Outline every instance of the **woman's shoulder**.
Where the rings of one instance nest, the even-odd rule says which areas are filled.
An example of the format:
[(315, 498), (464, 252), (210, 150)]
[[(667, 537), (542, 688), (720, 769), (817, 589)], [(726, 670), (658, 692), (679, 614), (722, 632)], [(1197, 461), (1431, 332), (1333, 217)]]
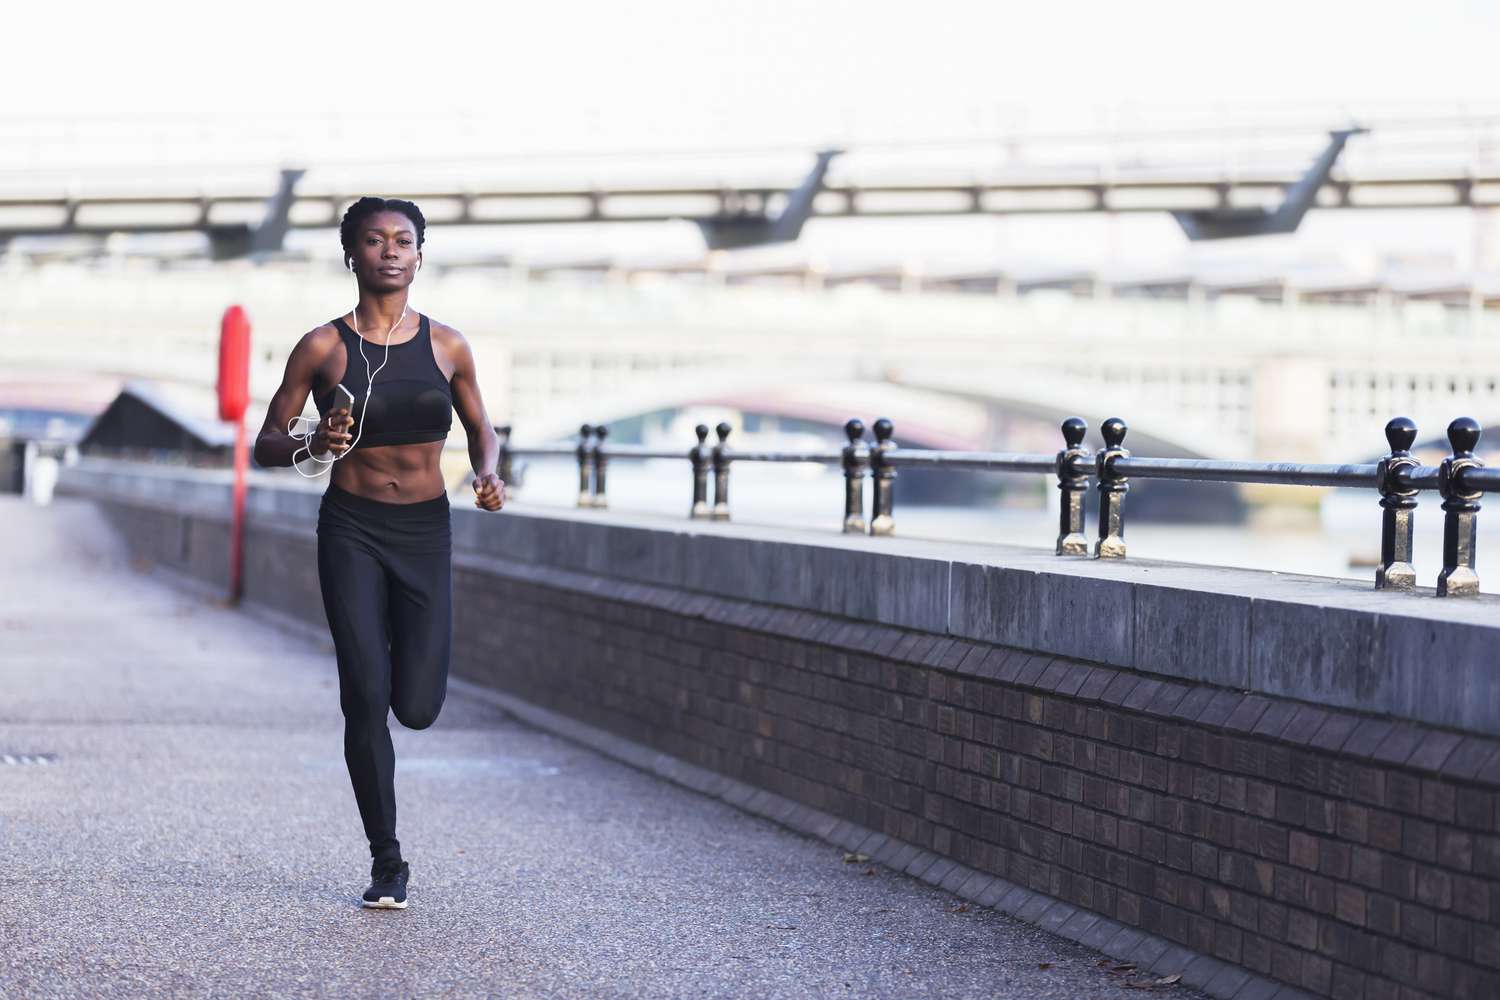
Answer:
[(319, 364), (341, 343), (341, 337), (338, 329), (333, 320), (313, 328), (303, 335), (294, 347), (292, 352), (293, 356), (300, 356), (313, 364)]
[(437, 319), (427, 314), (421, 314), (428, 322), (431, 336), (435, 339), (442, 339), (446, 341), (455, 339), (460, 340), (464, 339), (462, 335), (456, 328)]
[(468, 343), (465, 337), (454, 327), (424, 314), (429, 324), (430, 336), (434, 343), (452, 357), (469, 350)]
[(339, 344), (339, 328), (331, 318), (301, 336), (293, 350), (295, 352), (301, 352), (320, 359)]

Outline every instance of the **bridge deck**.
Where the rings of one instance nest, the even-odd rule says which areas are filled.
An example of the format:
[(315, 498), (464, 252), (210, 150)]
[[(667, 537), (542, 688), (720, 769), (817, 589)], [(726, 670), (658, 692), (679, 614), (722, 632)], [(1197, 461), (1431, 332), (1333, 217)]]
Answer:
[[(49, 763), (0, 763), (0, 829), (7, 856), (0, 874), (0, 992), (31, 996), (103, 995), (107, 992), (239, 995), (587, 995), (1133, 997), (1141, 992), (1097, 964), (1100, 956), (978, 907), (889, 871), (844, 863), (835, 850), (520, 724), (469, 689), (452, 688), (438, 725), (418, 734), (394, 724), (403, 846), (413, 866), (412, 905), (407, 911), (365, 911), (356, 905), (369, 868), (341, 755), (341, 721), (331, 654), (323, 644), (230, 610), (130, 564), (88, 504), (65, 500), (47, 511), (0, 499), (0, 552), (7, 553), (0, 636), (6, 698), (0, 708), (0, 754), (56, 754)], [(1176, 986), (1154, 995), (1193, 996)]]

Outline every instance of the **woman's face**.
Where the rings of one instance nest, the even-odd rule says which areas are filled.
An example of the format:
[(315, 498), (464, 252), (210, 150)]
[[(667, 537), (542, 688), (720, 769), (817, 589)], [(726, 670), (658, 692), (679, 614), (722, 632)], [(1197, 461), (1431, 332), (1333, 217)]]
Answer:
[(394, 291), (407, 287), (413, 280), (421, 254), (418, 250), (415, 225), (402, 212), (385, 211), (370, 215), (357, 235), (352, 255), (355, 271), (364, 287), (378, 291)]

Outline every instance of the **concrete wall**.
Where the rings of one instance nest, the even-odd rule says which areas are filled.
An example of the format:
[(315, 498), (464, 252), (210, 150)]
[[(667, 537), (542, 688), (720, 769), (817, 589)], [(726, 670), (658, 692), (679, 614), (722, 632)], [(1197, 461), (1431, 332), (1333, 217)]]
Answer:
[[(1250, 989), (1244, 969), (1321, 996), (1362, 997), (1500, 997), (1500, 742), (1495, 741), (1497, 603), (1377, 594), (1352, 584), (1170, 566), (1073, 563), (1025, 552), (561, 512), (488, 515), (455, 507), (456, 672), (543, 708), (870, 832), (862, 846), (878, 860), (957, 890), (982, 883), (980, 900), (1137, 960), (1186, 966), (1189, 981), (1223, 997)], [(140, 553), (212, 580), (225, 578), (227, 486), (208, 475), (164, 481), (132, 470), (90, 464), (69, 472), (67, 487), (99, 497)], [(311, 521), (318, 497), (305, 491), (253, 490), (246, 580), (249, 599), (320, 621)]]

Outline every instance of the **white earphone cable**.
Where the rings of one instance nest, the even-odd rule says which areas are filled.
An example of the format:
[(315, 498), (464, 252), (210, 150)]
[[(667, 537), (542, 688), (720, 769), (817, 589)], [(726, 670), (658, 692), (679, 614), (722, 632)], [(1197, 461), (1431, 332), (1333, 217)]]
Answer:
[[(358, 332), (357, 309), (350, 312), (354, 334), (359, 342), (359, 352), (366, 365), (367, 377), (367, 390), (357, 423), (358, 427), (354, 440), (343, 453), (327, 458), (312, 454), (311, 445), (321, 418), (316, 419), (303, 415), (294, 416), (289, 422), (287, 432), (294, 440), (303, 442), (302, 446), (294, 450), (292, 457), (292, 468), (305, 478), (316, 479), (330, 466), (353, 450), (362, 436), (364, 424), (363, 417), (368, 408), (368, 402), (373, 391), (373, 380), (387, 364), (389, 357), (390, 336), (403, 321), (410, 306), (404, 306), (402, 314), (385, 335), (383, 363), (371, 373), (369, 360), (364, 351), (364, 339)], [(308, 458), (324, 468), (310, 474), (299, 467), (297, 455), (306, 450)], [(297, 424), (303, 422), (300, 429)]]

